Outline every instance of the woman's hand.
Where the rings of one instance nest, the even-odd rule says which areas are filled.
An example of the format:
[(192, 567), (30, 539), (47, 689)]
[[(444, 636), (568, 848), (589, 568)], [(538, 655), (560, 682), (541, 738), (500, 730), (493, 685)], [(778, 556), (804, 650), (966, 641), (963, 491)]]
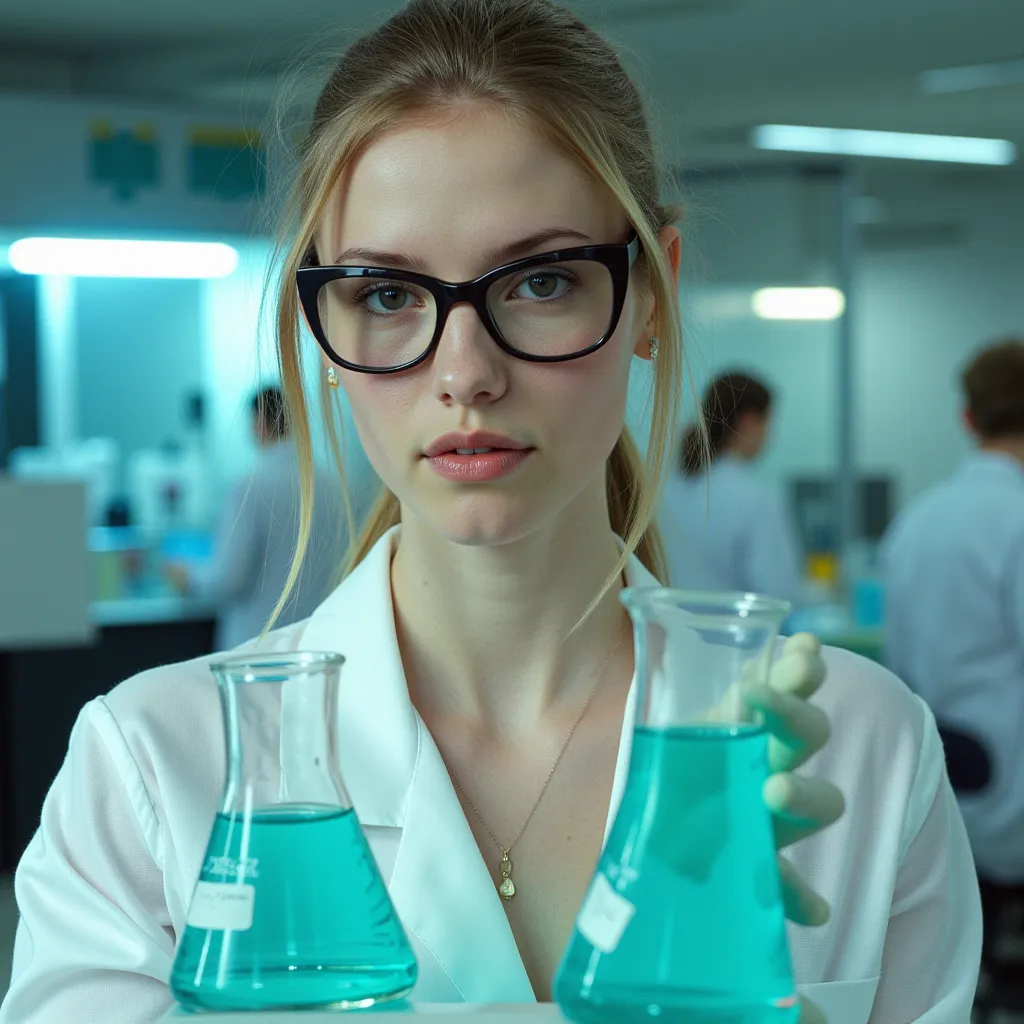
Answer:
[[(764, 798), (772, 814), (776, 849), (780, 850), (833, 824), (844, 812), (843, 794), (829, 781), (794, 774), (795, 770), (824, 746), (831, 732), (826, 712), (807, 702), (824, 680), (826, 671), (818, 640), (809, 634), (797, 634), (788, 640), (771, 670), (768, 685), (744, 688), (744, 697), (750, 706), (762, 712), (766, 728), (769, 733), (769, 765), (771, 773), (764, 786)], [(785, 914), (789, 919), (801, 925), (822, 925), (829, 919), (830, 905), (809, 886), (785, 857), (779, 856)], [(803, 1018), (806, 1022), (811, 1017), (805, 1012)]]

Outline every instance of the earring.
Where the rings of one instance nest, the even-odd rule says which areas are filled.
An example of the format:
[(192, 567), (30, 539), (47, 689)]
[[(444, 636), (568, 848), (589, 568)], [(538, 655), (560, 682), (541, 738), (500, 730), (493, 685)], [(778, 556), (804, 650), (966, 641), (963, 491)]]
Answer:
[(328, 386), (333, 390), (337, 390), (340, 383), (336, 370), (331, 366), (327, 371), (326, 377)]
[(652, 362), (656, 362), (658, 353), (659, 342), (657, 338), (652, 336), (649, 340), (650, 358)]

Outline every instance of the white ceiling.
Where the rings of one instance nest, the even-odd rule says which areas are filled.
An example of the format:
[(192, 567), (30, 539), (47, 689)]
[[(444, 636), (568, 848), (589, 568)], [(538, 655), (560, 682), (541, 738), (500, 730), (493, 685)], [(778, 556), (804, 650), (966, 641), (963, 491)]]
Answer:
[[(927, 69), (1024, 57), (1024, 0), (571, 0), (571, 5), (617, 43), (646, 88), (670, 160), (689, 167), (764, 164), (766, 157), (746, 147), (748, 127), (764, 121), (1010, 138), (1023, 156), (1016, 168), (978, 172), (995, 187), (1024, 182), (1024, 84), (954, 94), (924, 95), (916, 77)], [(208, 106), (232, 116), (261, 117), (287, 68), (317, 52), (336, 48), (401, 6), (399, 0), (147, 0), (0, 0), (0, 89), (100, 95)], [(951, 168), (872, 163), (870, 174), (911, 177), (957, 174)]]

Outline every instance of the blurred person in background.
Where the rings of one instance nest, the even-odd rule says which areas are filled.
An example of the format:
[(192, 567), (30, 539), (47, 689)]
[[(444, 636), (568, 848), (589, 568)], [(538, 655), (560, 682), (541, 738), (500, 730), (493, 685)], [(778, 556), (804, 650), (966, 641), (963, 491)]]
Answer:
[[(291, 439), (282, 390), (267, 386), (254, 395), (251, 404), (253, 435), (259, 452), (254, 471), (235, 483), (223, 505), (210, 562), (200, 565), (169, 563), (165, 569), (172, 584), (182, 592), (211, 602), (218, 608), (216, 650), (229, 650), (260, 635), (285, 589), (299, 534), (300, 501), (298, 457)], [(334, 581), (333, 570), (346, 543), (343, 534), (344, 515), (338, 484), (317, 474), (309, 550), (295, 588), (276, 621), (285, 625), (308, 617), (327, 595)]]
[(882, 548), (886, 595), (886, 657), (888, 665), (931, 706), (943, 734), (951, 780), (958, 794), (980, 875), (1000, 884), (1024, 884), (1024, 340), (1012, 339), (984, 350), (963, 370), (964, 422), (978, 446), (950, 478), (913, 502), (892, 525)]
[(680, 470), (666, 485), (660, 517), (672, 585), (689, 589), (756, 592), (795, 602), (801, 596), (802, 577), (796, 531), (782, 498), (758, 479), (753, 465), (765, 446), (771, 423), (773, 395), (763, 381), (734, 371), (713, 381), (703, 396), (702, 411), (707, 431), (707, 443), (696, 423), (687, 428), (680, 449)]

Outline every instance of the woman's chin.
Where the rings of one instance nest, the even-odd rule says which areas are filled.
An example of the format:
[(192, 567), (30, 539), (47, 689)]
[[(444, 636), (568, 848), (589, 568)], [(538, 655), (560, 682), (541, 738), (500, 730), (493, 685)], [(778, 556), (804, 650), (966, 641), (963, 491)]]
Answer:
[(522, 540), (540, 527), (546, 517), (536, 503), (524, 500), (524, 495), (466, 496), (453, 503), (445, 503), (445, 507), (431, 509), (430, 514), (424, 517), (431, 530), (452, 543), (468, 546), (501, 546)]

